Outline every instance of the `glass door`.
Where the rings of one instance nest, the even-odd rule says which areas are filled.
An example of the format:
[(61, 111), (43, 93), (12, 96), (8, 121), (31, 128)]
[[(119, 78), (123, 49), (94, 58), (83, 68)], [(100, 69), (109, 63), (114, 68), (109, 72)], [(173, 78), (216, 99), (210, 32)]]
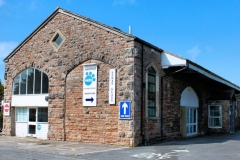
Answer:
[(37, 109), (35, 108), (29, 108), (29, 112), (27, 113), (29, 113), (28, 120), (28, 135), (30, 136), (34, 136), (35, 138), (36, 132), (36, 121), (37, 119), (36, 115), (37, 117), (36, 111), (37, 113)]
[(187, 136), (189, 136), (197, 134), (197, 109), (193, 108), (187, 108)]

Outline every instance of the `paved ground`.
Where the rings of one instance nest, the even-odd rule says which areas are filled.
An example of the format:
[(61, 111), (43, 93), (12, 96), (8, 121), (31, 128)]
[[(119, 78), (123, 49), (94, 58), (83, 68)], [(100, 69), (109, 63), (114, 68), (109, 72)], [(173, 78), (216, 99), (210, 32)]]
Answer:
[(107, 145), (88, 144), (84, 143), (41, 140), (33, 138), (28, 138), (8, 137), (0, 136), (0, 160), (16, 160), (14, 159), (23, 160), (49, 160), (47, 159), (56, 160), (74, 160), (78, 159), (91, 160), (104, 160), (108, 159), (117, 160), (128, 160), (135, 159), (141, 160), (148, 159), (155, 160), (160, 159), (183, 160), (210, 160), (214, 159), (219, 160), (235, 160), (240, 159), (240, 131), (232, 135), (223, 135), (207, 136), (192, 138), (186, 140), (176, 141), (147, 146), (141, 146), (133, 148), (117, 146)]

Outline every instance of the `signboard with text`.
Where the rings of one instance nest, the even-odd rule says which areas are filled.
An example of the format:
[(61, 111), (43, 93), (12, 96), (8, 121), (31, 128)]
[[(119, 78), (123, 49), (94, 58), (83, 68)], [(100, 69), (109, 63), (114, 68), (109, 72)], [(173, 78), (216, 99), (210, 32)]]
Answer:
[(83, 73), (83, 106), (96, 106), (97, 104), (97, 65), (95, 64), (85, 64), (83, 70), (84, 70)]
[(115, 89), (116, 77), (116, 69), (110, 69), (109, 72), (109, 104), (115, 104), (115, 91), (116, 93)]

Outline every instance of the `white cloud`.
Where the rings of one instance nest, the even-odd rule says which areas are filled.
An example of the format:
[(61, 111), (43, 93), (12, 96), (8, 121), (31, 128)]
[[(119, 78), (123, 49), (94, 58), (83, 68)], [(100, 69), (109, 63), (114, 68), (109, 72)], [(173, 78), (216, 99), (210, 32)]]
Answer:
[(135, 4), (135, 0), (114, 0), (113, 4), (114, 6), (117, 5), (132, 4)]
[(19, 43), (11, 41), (9, 42), (0, 42), (0, 64), (3, 63), (3, 59), (7, 57), (7, 55), (9, 55), (18, 44)]
[(0, 0), (0, 7), (5, 3), (4, 0)]
[(201, 53), (201, 51), (199, 47), (199, 45), (196, 45), (194, 46), (190, 49), (187, 51), (190, 56), (191, 60), (195, 60), (197, 56)]

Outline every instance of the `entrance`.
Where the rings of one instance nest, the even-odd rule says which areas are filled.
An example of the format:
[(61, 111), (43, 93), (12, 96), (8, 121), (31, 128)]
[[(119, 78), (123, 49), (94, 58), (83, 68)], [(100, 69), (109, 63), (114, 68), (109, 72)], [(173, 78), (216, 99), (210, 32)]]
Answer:
[(28, 136), (35, 137), (43, 139), (47, 139), (48, 131), (48, 107), (16, 107), (15, 135), (19, 137), (24, 137)]
[(37, 109), (35, 108), (29, 108), (29, 112), (27, 113), (29, 113), (28, 124), (28, 136), (34, 136), (35, 138), (36, 134), (36, 126), (37, 122), (36, 124), (37, 117), (37, 113), (36, 115)]
[(196, 108), (187, 108), (187, 136), (189, 136), (197, 134), (197, 116), (198, 118), (197, 113), (198, 113)]
[(181, 112), (180, 127), (181, 133), (183, 138), (184, 137), (191, 136), (199, 134), (198, 133), (198, 111), (199, 103), (197, 95), (193, 89), (189, 86), (182, 91), (180, 102), (181, 109), (180, 107)]

